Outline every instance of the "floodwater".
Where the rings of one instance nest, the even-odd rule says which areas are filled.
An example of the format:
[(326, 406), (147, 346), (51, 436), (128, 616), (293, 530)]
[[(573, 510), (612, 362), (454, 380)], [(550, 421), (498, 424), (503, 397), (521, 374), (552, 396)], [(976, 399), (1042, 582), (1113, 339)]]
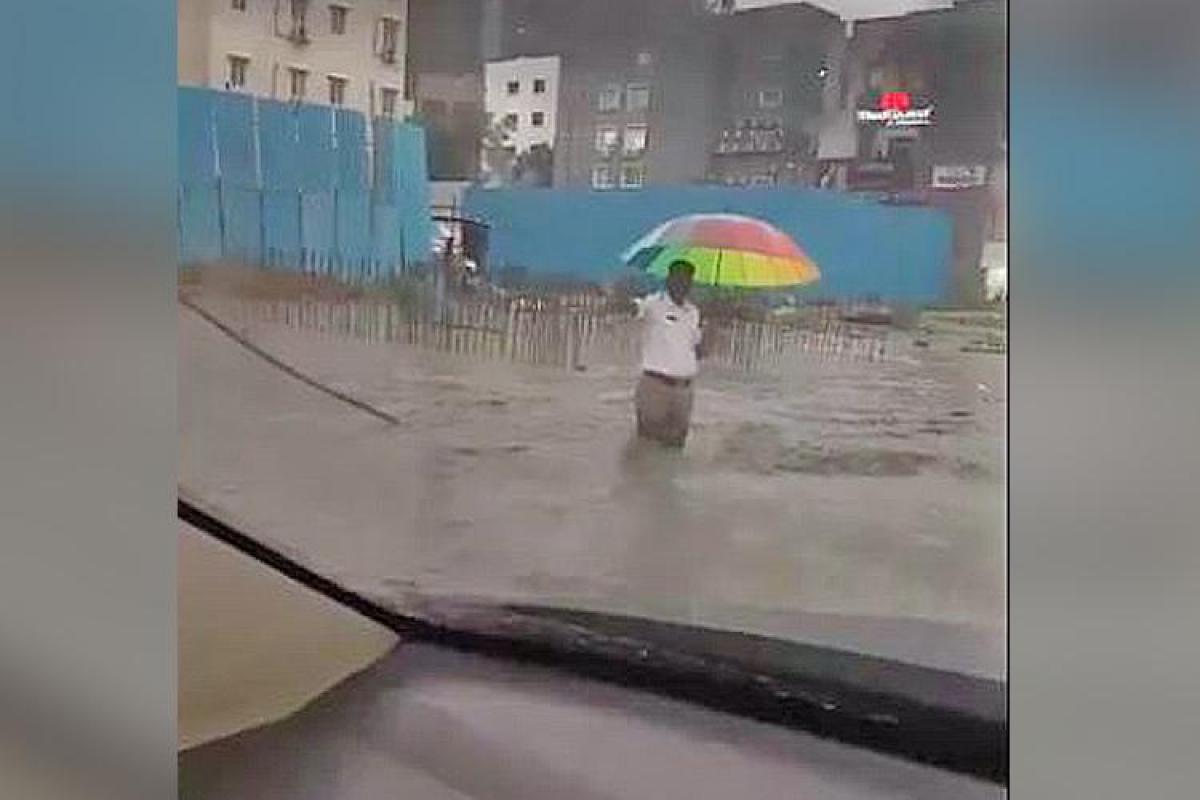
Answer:
[(242, 331), (260, 346), (323, 382), (382, 408), (401, 420), (393, 427), (303, 385), (252, 355), (191, 312), (180, 309), (180, 485), (256, 535), (356, 590), (400, 603), (412, 593), (530, 602), (632, 614), (816, 641), (994, 677), (1003, 677), (1005, 615), (1004, 358), (960, 351), (958, 338), (939, 335), (921, 349), (897, 332), (887, 361), (799, 359), (783, 374), (748, 375), (710, 368), (698, 381), (692, 437), (681, 454), (631, 441), (633, 376), (629, 364), (589, 363), (580, 371), (481, 361), (246, 321)]

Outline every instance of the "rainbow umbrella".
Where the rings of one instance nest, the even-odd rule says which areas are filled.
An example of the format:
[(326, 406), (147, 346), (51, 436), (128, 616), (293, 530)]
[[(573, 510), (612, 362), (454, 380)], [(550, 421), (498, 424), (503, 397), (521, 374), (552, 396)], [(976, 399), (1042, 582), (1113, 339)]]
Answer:
[(661, 225), (643, 237), (621, 256), (626, 265), (660, 278), (665, 277), (670, 264), (677, 260), (687, 260), (696, 267), (695, 282), (708, 285), (753, 288), (778, 288), (798, 286), (818, 281), (821, 274), (815, 263), (790, 237), (771, 225), (758, 219), (732, 214), (697, 214), (675, 218)]

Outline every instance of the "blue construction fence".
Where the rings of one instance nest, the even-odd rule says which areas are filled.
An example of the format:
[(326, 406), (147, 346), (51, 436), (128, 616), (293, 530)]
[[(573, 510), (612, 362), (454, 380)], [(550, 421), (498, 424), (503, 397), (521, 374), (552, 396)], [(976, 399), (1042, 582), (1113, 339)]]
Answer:
[(410, 270), (429, 261), (433, 236), (423, 128), (389, 120), (368, 121), (362, 113), (330, 107), (279, 102), (214, 90), (179, 88), (178, 238), (181, 266), (229, 261), (336, 276), (348, 280), (374, 280)]
[(647, 187), (637, 191), (597, 191), (582, 189), (469, 189), (464, 199), (465, 212), (489, 224), (489, 268), (493, 275), (516, 270), (533, 277), (548, 277), (605, 284), (626, 274), (619, 255), (638, 238), (667, 219), (688, 213), (734, 213), (761, 218), (789, 234), (820, 265), (821, 282), (805, 290), (809, 296), (850, 301), (874, 295), (889, 301), (923, 305), (945, 301), (951, 289), (953, 231), (950, 216), (935, 208), (889, 205), (864, 196), (833, 191), (799, 188), (736, 188), (701, 186)]

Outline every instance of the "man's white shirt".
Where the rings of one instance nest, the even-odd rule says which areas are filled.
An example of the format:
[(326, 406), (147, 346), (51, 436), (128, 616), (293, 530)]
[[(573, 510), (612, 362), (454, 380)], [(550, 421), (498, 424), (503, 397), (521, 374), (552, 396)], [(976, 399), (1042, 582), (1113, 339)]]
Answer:
[(663, 291), (637, 300), (638, 311), (636, 316), (643, 322), (642, 343), (642, 369), (680, 378), (693, 378), (698, 372), (696, 349), (701, 340), (700, 315), (698, 308), (688, 300), (679, 306)]

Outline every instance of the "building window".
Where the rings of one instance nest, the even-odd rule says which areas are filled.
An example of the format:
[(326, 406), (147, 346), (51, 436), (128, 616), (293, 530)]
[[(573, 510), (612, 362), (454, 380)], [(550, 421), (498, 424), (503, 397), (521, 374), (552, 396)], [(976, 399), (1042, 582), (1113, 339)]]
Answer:
[(640, 188), (644, 185), (645, 179), (645, 166), (641, 163), (631, 163), (623, 165), (621, 172), (621, 188)]
[(346, 33), (347, 19), (349, 8), (344, 5), (329, 5), (330, 17), (330, 30), (332, 34), (339, 35), (343, 35)]
[(329, 99), (330, 105), (337, 106), (341, 106), (345, 104), (345, 97), (348, 80), (344, 77), (332, 75), (328, 76), (329, 88)]
[(612, 126), (599, 126), (595, 132), (595, 145), (596, 151), (605, 155), (610, 155), (616, 151), (618, 145), (619, 133), (617, 128)]
[(246, 84), (248, 68), (250, 59), (244, 56), (236, 55), (228, 55), (228, 73), (227, 88), (232, 89), (240, 89), (244, 88)]
[(597, 109), (601, 112), (609, 112), (618, 111), (621, 106), (621, 88), (618, 86), (606, 86), (599, 91), (597, 98)]
[(515, 113), (508, 113), (503, 116), (502, 123), (504, 128), (511, 131), (515, 131), (519, 125), (519, 116)]
[(648, 109), (650, 104), (650, 89), (647, 85), (638, 84), (636, 85), (630, 85), (627, 89), (627, 109), (630, 111), (644, 111)]
[(389, 118), (395, 118), (398, 102), (399, 90), (394, 88), (385, 87), (380, 89), (381, 106), (382, 116)]
[(533, 92), (536, 94), (544, 94), (546, 91), (547, 83), (544, 78), (536, 78), (533, 83)]
[(395, 64), (397, 60), (400, 42), (400, 19), (393, 17), (382, 17), (379, 21), (377, 32), (378, 53), (382, 61), (387, 64)]
[(766, 109), (772, 109), (781, 107), (783, 103), (783, 90), (776, 88), (770, 88), (766, 89), (760, 89), (758, 93), (758, 107)]
[(640, 154), (645, 151), (648, 141), (648, 129), (646, 125), (642, 124), (633, 124), (625, 126), (624, 137), (624, 153), (628, 155)]
[(595, 165), (592, 171), (592, 187), (595, 189), (609, 189), (614, 188), (613, 171), (609, 165)]
[(247, 0), (232, 0), (231, 5), (232, 9), (236, 11), (243, 12), (247, 10)]
[(519, 94), (520, 89), (520, 85), (519, 81), (508, 81), (506, 85), (506, 90), (508, 95), (515, 95)]
[(543, 127), (545, 123), (545, 113), (540, 111), (531, 112), (531, 123), (533, 127)]
[(300, 102), (304, 100), (306, 92), (306, 86), (308, 71), (305, 69), (297, 67), (289, 67), (289, 99), (294, 102)]
[(308, 0), (290, 0), (291, 26), (290, 32), (288, 37), (295, 43), (300, 44), (308, 42), (306, 18), (308, 7)]

